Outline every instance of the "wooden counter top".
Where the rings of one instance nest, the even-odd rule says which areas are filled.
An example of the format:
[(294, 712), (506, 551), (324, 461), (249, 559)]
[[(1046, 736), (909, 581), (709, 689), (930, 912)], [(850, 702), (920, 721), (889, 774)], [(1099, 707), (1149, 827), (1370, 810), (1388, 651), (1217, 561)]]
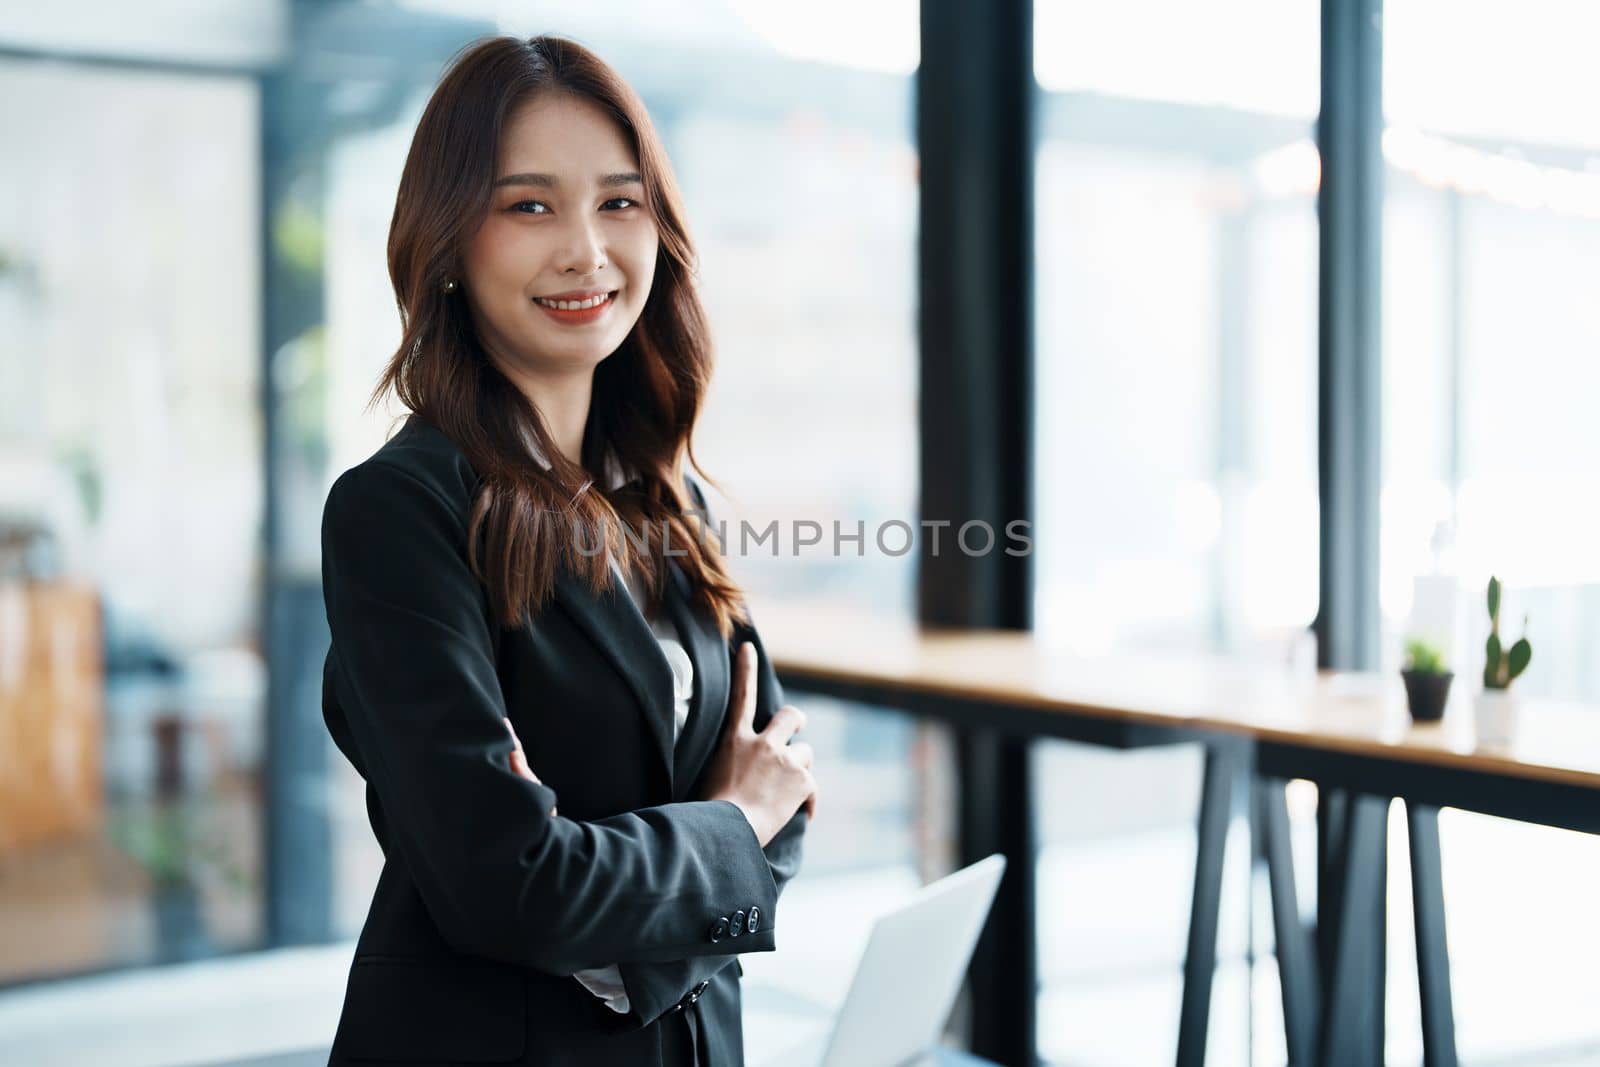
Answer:
[(1033, 635), (1007, 631), (924, 629), (855, 616), (767, 605), (755, 622), (786, 686), (831, 683), (880, 694), (891, 704), (919, 695), (1123, 721), (1132, 724), (1238, 734), (1262, 741), (1600, 789), (1600, 706), (1525, 700), (1518, 734), (1508, 746), (1478, 746), (1472, 719), (1473, 677), (1458, 675), (1443, 722), (1415, 725), (1408, 715), (1401, 678), (1357, 673), (1324, 672), (1311, 677), (1205, 656), (1084, 656), (1048, 646)]

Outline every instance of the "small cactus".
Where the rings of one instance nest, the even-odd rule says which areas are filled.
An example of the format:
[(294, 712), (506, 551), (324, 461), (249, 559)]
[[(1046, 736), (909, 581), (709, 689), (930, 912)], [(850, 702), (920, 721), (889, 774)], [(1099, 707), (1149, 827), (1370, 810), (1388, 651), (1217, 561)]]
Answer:
[(1499, 618), (1502, 587), (1497, 577), (1490, 577), (1487, 598), (1492, 630), (1487, 640), (1486, 657), (1483, 680), (1485, 689), (1504, 690), (1525, 671), (1531, 660), (1531, 646), (1526, 635), (1528, 617), (1524, 617), (1524, 635), (1512, 645), (1509, 651), (1504, 651), (1499, 629)]

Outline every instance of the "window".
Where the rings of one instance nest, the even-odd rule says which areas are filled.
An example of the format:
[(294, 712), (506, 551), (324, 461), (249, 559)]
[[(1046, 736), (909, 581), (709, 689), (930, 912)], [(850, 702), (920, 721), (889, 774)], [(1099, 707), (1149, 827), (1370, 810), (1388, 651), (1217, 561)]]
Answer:
[(0, 852), (0, 982), (197, 956), (257, 944), (261, 938), (261, 770), (265, 688), (258, 581), (263, 490), (259, 380), (257, 96), (253, 80), (32, 60), (0, 59), (0, 97), (29, 103), (0, 113), (0, 337), (0, 489)]
[[(1317, 154), (1311, 132), (1318, 105), (1319, 29), (1317, 3), (1248, 0), (1196, 6), (1147, 0), (1113, 5), (1041, 0), (1035, 6), (1035, 72), (1041, 91), (1036, 181), (1035, 624), (1042, 640), (1086, 652), (1217, 653), (1278, 663), (1294, 656), (1317, 609)], [(1189, 748), (1110, 753), (1059, 742), (1038, 741), (1033, 802), (1039, 818), (1038, 899), (1054, 903), (1040, 910), (1039, 1052), (1046, 1061), (1109, 1064), (1170, 1061), (1176, 1045), (1201, 765)], [(1210, 1037), (1213, 1061), (1246, 1063), (1250, 1038), (1242, 908), (1223, 913)], [(1231, 850), (1224, 900), (1244, 897), (1237, 847)], [(1256, 1049), (1271, 1048), (1273, 1024), (1257, 1019)], [(1088, 797), (1118, 797), (1114, 811), (1097, 810)], [(1271, 1018), (1270, 990), (1254, 998)]]
[[(1037, 181), (1037, 629), (1086, 650), (1131, 647), (1281, 655), (1315, 614), (1317, 594), (1316, 383), (1316, 153), (1309, 137), (1316, 104), (1317, 5), (1230, 3), (1221, 11), (1160, 4), (1090, 5), (1040, 3), (1036, 23), (1036, 71), (1042, 89)], [(1259, 50), (1236, 29), (1246, 21), (1266, 20), (1280, 46)]]
[[(1586, 4), (1546, 2), (1521, 7), (1510, 24), (1496, 8), (1398, 0), (1387, 8), (1385, 78), (1387, 188), (1384, 290), (1384, 482), (1382, 508), (1382, 606), (1394, 649), (1412, 613), (1413, 577), (1434, 568), (1433, 539), (1439, 535), (1439, 565), (1456, 573), (1464, 588), (1453, 653), (1469, 678), (1478, 667), (1487, 620), (1480, 593), (1492, 573), (1508, 585), (1503, 624), (1518, 634), (1528, 614), (1536, 661), (1518, 685), (1525, 693), (1567, 699), (1600, 700), (1600, 502), (1600, 438), (1594, 434), (1590, 400), (1600, 393), (1600, 313), (1592, 297), (1593, 263), (1600, 259), (1600, 127), (1590, 105), (1600, 79), (1578, 44), (1600, 30), (1600, 14)], [(1479, 62), (1491, 48), (1497, 62)]]
[[(1589, 701), (1600, 699), (1600, 449), (1591, 407), (1600, 390), (1600, 313), (1593, 298), (1594, 263), (1600, 262), (1600, 119), (1592, 106), (1600, 81), (1587, 46), (1600, 30), (1600, 10), (1576, 0), (1539, 0), (1510, 10), (1494, 4), (1389, 0), (1385, 5), (1384, 106), (1383, 417), (1381, 573), (1385, 650), (1392, 664), (1406, 635), (1419, 624), (1413, 580), (1437, 567), (1460, 584), (1452, 626), (1446, 605), (1424, 606), (1455, 661), (1453, 700), (1466, 702), (1478, 688), (1488, 621), (1482, 592), (1491, 573), (1507, 584), (1502, 626), (1520, 635), (1526, 613), (1535, 655), (1517, 688), (1527, 696)], [(1592, 1015), (1572, 991), (1592, 985), (1587, 964), (1600, 949), (1594, 924), (1569, 921), (1590, 906), (1574, 888), (1593, 876), (1596, 842), (1589, 836), (1446, 810), (1440, 821), (1459, 1046), (1463, 1059), (1553, 1057), (1594, 1044)], [(1418, 1059), (1408, 907), (1391, 915), (1390, 985), (1408, 1021), (1390, 1024), (1391, 1059)], [(1513, 933), (1502, 923), (1509, 903), (1524, 917)]]

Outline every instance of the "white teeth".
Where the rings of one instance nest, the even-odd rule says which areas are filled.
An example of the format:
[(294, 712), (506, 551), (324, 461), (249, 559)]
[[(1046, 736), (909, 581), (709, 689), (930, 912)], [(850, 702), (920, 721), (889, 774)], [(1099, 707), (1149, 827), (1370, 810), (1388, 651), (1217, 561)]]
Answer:
[(535, 298), (536, 302), (548, 307), (561, 310), (578, 310), (592, 308), (606, 302), (610, 298), (610, 294), (603, 294), (581, 301), (559, 300), (551, 300), (543, 298)]

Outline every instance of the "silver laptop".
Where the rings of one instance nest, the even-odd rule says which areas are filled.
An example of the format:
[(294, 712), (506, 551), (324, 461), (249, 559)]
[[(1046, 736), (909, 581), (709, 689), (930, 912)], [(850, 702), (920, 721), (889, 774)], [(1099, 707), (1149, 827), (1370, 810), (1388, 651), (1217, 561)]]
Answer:
[(903, 905), (877, 919), (832, 1032), (779, 1056), (772, 1062), (783, 1067), (898, 1067), (922, 1062), (932, 1056), (957, 995), (1005, 867), (1005, 857), (997, 853), (921, 888)]

